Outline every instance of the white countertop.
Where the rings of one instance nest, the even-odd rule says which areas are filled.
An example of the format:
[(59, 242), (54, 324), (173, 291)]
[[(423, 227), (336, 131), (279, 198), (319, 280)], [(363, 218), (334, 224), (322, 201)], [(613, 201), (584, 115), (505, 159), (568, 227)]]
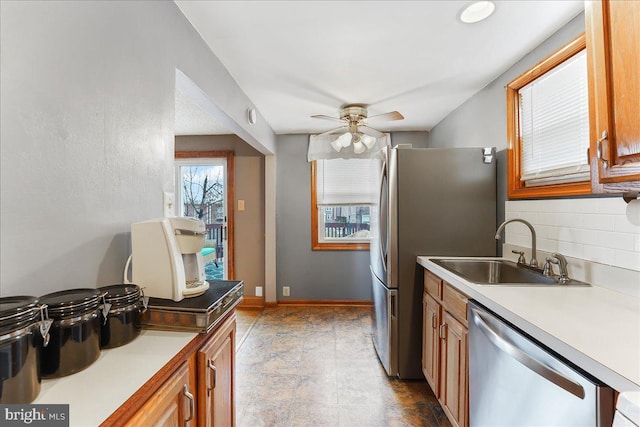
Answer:
[(428, 260), (435, 257), (425, 257), (419, 256), (417, 262), (469, 296), (515, 325), (567, 359), (618, 391), (640, 391), (640, 299), (597, 286), (585, 287), (562, 287), (490, 286), (474, 284)]
[(43, 380), (40, 393), (34, 404), (69, 404), (70, 418), (70, 425), (76, 427), (97, 427), (117, 409), (194, 338), (198, 334), (193, 332), (178, 332), (142, 330), (139, 336), (131, 342), (121, 347), (102, 350), (98, 360), (83, 371), (62, 378)]

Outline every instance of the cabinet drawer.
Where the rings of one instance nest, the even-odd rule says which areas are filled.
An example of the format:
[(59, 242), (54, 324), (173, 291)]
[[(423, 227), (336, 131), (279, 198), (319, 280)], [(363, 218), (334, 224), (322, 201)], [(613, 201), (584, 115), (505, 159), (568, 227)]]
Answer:
[(425, 269), (424, 272), (424, 289), (427, 293), (433, 297), (438, 300), (442, 300), (442, 280), (429, 271)]
[(443, 302), (446, 310), (465, 324), (463, 325), (467, 326), (467, 305), (468, 297), (456, 289), (450, 284), (445, 282), (443, 288)]

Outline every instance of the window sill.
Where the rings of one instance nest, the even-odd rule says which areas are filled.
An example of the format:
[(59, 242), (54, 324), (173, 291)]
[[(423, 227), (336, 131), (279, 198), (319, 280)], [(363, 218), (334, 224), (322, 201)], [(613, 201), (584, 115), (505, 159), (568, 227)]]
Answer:
[(353, 251), (362, 250), (370, 250), (370, 244), (361, 242), (357, 243), (353, 243), (341, 242), (331, 243), (321, 242), (315, 243), (312, 246), (312, 250), (332, 250), (330, 251), (339, 250), (349, 250)]
[(560, 197), (565, 196), (588, 195), (592, 194), (591, 185), (590, 181), (584, 181), (586, 182), (581, 182), (562, 184), (557, 184), (545, 186), (527, 187), (515, 187), (513, 184), (508, 190), (508, 199), (514, 199), (537, 198)]

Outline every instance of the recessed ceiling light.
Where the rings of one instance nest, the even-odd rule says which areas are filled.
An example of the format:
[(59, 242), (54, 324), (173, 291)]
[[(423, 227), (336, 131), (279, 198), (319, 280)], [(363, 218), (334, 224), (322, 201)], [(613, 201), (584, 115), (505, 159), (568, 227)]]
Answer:
[(495, 4), (491, 1), (473, 1), (462, 8), (458, 15), (458, 18), (461, 22), (469, 24), (479, 22), (487, 18), (494, 12), (495, 8)]

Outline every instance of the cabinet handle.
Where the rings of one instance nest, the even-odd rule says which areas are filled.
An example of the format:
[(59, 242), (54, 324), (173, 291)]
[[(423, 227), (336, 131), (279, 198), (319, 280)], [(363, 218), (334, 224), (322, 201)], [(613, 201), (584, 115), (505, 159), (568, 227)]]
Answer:
[(210, 381), (211, 387), (208, 388), (208, 391), (215, 389), (217, 380), (217, 370), (213, 362), (213, 360), (209, 359), (207, 365), (210, 371)]
[(445, 329), (447, 325), (444, 322), (439, 328), (439, 335), (440, 339), (446, 339), (446, 332), (443, 332)]
[(195, 414), (195, 405), (194, 396), (189, 391), (188, 385), (184, 383), (183, 394), (189, 401), (189, 417), (185, 419), (185, 425), (193, 419)]
[(437, 328), (436, 322), (437, 318), (437, 314), (435, 313), (433, 313), (432, 316), (432, 328), (435, 329)]
[(608, 140), (608, 134), (607, 130), (604, 130), (600, 139), (597, 140), (596, 148), (597, 152), (596, 153), (598, 160), (602, 162), (603, 168), (606, 168), (605, 169), (609, 167), (609, 162), (603, 158), (602, 148), (602, 144), (603, 142)]

